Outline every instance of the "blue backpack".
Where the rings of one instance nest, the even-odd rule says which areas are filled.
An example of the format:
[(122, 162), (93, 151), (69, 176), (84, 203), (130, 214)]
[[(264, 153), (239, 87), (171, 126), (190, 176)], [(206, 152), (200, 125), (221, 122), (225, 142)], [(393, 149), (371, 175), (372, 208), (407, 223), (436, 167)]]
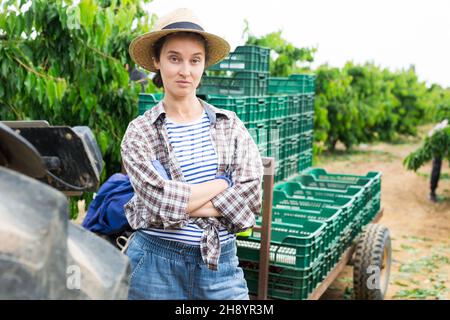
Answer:
[(109, 178), (100, 188), (95, 198), (90, 204), (85, 218), (82, 224), (84, 228), (98, 234), (103, 235), (112, 236), (119, 235), (127, 231), (132, 231), (124, 212), (124, 206), (134, 196), (134, 190), (127, 175), (120, 173), (116, 173)]

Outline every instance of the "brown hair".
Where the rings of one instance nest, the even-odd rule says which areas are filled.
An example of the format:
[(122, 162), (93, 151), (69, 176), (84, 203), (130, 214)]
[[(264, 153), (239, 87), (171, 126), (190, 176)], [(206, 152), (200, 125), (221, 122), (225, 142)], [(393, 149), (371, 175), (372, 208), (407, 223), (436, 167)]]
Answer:
[[(154, 44), (152, 48), (152, 55), (159, 63), (161, 51), (164, 44), (170, 37), (175, 36), (189, 36), (194, 37), (198, 40), (204, 44), (205, 52), (205, 66), (209, 58), (208, 57), (207, 42), (205, 38), (199, 34), (191, 32), (180, 31), (182, 32), (173, 33), (160, 38)], [(156, 87), (160, 88), (164, 86), (163, 83), (160, 70), (158, 70), (152, 80)], [(202, 75), (207, 75), (204, 71)], [(200, 83), (198, 87), (200, 87)]]

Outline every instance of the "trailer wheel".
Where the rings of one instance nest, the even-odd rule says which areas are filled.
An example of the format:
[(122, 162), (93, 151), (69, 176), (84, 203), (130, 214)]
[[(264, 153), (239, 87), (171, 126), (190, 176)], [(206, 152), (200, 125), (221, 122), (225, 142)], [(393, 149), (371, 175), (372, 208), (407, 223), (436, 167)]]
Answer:
[(363, 232), (357, 243), (353, 259), (353, 264), (354, 298), (360, 300), (383, 300), (385, 296), (388, 287), (391, 263), (391, 241), (389, 231), (386, 227), (378, 224), (369, 224)]

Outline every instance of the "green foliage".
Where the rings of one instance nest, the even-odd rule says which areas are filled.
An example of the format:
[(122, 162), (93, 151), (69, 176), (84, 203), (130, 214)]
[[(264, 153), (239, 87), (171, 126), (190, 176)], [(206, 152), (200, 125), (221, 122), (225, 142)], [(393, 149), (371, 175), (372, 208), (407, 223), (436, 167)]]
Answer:
[(127, 62), (133, 65), (128, 55), (128, 47), (131, 40), (137, 35), (149, 31), (151, 18), (142, 9), (140, 0), (117, 1), (81, 0), (76, 6), (70, 1), (52, 1), (34, 0), (26, 11), (25, 2), (9, 0), (0, 4), (0, 120), (22, 120), (43, 119), (54, 125), (87, 125), (93, 130), (102, 152), (105, 168), (102, 173), (102, 180), (121, 170), (120, 153), (120, 142), (128, 124), (137, 114), (137, 104), (140, 85), (129, 83), (129, 76), (123, 66)]
[(450, 115), (450, 88), (445, 89), (433, 84), (429, 89), (417, 76), (413, 65), (408, 69), (393, 72), (370, 63), (359, 65), (349, 61), (343, 68), (332, 67), (324, 64), (311, 71), (309, 63), (313, 61), (316, 48), (297, 48), (283, 38), (280, 31), (270, 33), (261, 37), (252, 36), (247, 23), (243, 34), (247, 39), (246, 44), (259, 45), (271, 48), (275, 54), (271, 58), (270, 72), (272, 76), (288, 76), (293, 73), (315, 72), (316, 77), (315, 117), (314, 124), (314, 152), (321, 152), (325, 147), (330, 150), (334, 150), (338, 141), (342, 142), (348, 150), (360, 143), (365, 143), (377, 141), (386, 141), (393, 142), (397, 140), (400, 134), (407, 135), (416, 135), (418, 125), (434, 121), (439, 121)]
[[(282, 38), (281, 31), (273, 32), (261, 37), (257, 37), (251, 34), (247, 23), (244, 33), (244, 37), (247, 45), (254, 45), (266, 47), (272, 49), (272, 52), (270, 62), (270, 73), (274, 76), (284, 77), (294, 73), (301, 73), (310, 70), (310, 65), (314, 60), (314, 55), (317, 50), (316, 48), (297, 48), (291, 43)], [(307, 63), (303, 67), (301, 63)]]
[(421, 146), (416, 150), (411, 153), (404, 159), (403, 163), (405, 167), (409, 170), (417, 171), (419, 168), (429, 161), (436, 157), (439, 157), (443, 159), (447, 158), (450, 162), (450, 126), (440, 130), (436, 130), (431, 137), (426, 136)]
[(428, 103), (426, 109), (426, 115), (425, 117), (427, 121), (431, 121), (435, 123), (440, 122), (447, 118), (448, 120), (450, 117), (450, 89), (445, 90), (440, 85), (432, 84), (428, 90)]
[[(325, 65), (319, 67), (316, 71), (316, 92), (315, 113), (322, 117), (315, 119), (314, 128), (316, 132), (315, 139), (320, 135), (326, 138), (325, 143), (328, 149), (333, 149), (339, 140), (343, 142), (349, 147), (353, 145), (357, 140), (358, 123), (357, 119), (359, 115), (354, 94), (350, 85), (351, 79), (346, 72), (342, 72), (337, 68), (332, 68)], [(323, 118), (326, 113), (327, 119)]]

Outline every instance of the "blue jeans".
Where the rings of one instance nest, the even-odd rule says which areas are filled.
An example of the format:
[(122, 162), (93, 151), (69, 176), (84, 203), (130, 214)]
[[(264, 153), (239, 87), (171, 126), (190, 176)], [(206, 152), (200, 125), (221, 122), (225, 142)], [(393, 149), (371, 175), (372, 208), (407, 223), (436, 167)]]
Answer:
[(217, 271), (209, 270), (201, 258), (200, 247), (175, 241), (167, 240), (136, 230), (125, 253), (129, 257), (131, 265), (131, 273), (129, 295), (130, 300), (142, 299), (159, 300), (245, 300), (249, 299), (247, 284), (242, 269), (238, 265), (239, 261), (236, 252), (236, 240), (230, 240), (222, 245)]

